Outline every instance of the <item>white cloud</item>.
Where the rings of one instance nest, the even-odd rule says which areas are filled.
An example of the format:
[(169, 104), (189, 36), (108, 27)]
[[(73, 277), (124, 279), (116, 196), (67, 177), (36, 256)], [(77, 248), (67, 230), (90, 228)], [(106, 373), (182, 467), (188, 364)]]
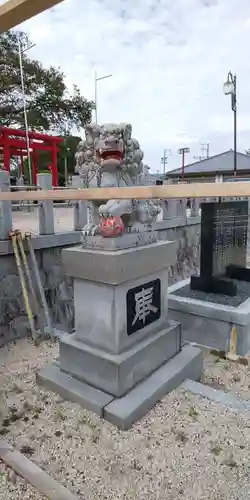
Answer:
[(233, 119), (229, 97), (223, 95), (222, 86), (229, 70), (237, 73), (238, 121), (238, 146), (240, 151), (250, 147), (250, 102), (249, 93), (250, 53), (250, 3), (245, 0), (168, 0), (145, 0), (136, 2), (128, 0), (67, 0), (57, 7), (23, 24), (22, 28), (29, 32), (31, 39), (37, 43), (31, 54), (46, 64), (60, 66), (67, 76), (68, 85), (78, 84), (86, 98), (93, 98), (94, 88), (94, 69), (101, 76), (112, 72), (112, 78), (98, 83), (98, 112), (100, 121), (131, 121), (134, 134), (139, 140), (145, 152), (145, 159), (155, 171), (160, 168), (160, 160), (164, 148), (171, 148), (174, 154), (169, 158), (169, 167), (178, 166), (180, 159), (176, 152), (180, 146), (191, 146), (190, 160), (198, 154), (199, 143), (209, 141), (211, 154), (231, 148), (233, 143)]

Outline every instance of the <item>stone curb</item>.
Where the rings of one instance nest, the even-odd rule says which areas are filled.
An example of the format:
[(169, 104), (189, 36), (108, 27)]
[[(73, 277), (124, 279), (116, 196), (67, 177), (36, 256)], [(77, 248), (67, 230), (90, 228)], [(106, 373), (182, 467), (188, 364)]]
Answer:
[(69, 491), (36, 465), (19, 452), (14, 449), (11, 445), (0, 439), (0, 458), (5, 464), (11, 468), (33, 486), (42, 494), (46, 496), (48, 500), (81, 500), (77, 497)]
[(185, 390), (189, 391), (204, 398), (206, 398), (210, 400), (231, 408), (234, 410), (242, 412), (246, 411), (250, 413), (250, 401), (239, 398), (232, 393), (231, 391), (227, 393), (221, 390), (215, 389), (211, 387), (195, 381), (188, 379), (180, 386)]

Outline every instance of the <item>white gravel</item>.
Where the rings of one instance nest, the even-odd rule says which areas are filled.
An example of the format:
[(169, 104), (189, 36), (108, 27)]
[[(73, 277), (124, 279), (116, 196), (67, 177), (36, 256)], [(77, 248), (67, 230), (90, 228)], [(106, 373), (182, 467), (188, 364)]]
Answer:
[[(129, 431), (122, 432), (96, 416), (71, 403), (62, 401), (58, 396), (37, 388), (35, 381), (35, 371), (58, 354), (58, 345), (47, 342), (36, 348), (27, 340), (21, 340), (14, 346), (0, 351), (0, 363), (6, 408), (2, 413), (1, 437), (17, 447), (48, 473), (83, 500), (166, 500), (249, 500), (250, 462), (250, 424), (249, 415), (235, 412), (179, 389), (166, 397)], [(17, 477), (15, 493), (5, 488), (3, 500), (43, 498), (32, 496), (33, 491), (27, 489), (26, 498), (22, 492), (22, 480)], [(14, 421), (9, 422), (3, 419), (15, 414)], [(213, 363), (217, 369), (220, 363)]]
[(204, 360), (204, 372), (202, 378), (202, 382), (213, 387), (213, 388), (233, 392), (237, 395), (245, 399), (250, 399), (250, 372), (249, 367), (242, 364), (221, 359), (218, 357), (207, 353)]
[(0, 459), (0, 500), (47, 500), (45, 496), (42, 495), (38, 492), (23, 479), (19, 476), (11, 469), (5, 466)]

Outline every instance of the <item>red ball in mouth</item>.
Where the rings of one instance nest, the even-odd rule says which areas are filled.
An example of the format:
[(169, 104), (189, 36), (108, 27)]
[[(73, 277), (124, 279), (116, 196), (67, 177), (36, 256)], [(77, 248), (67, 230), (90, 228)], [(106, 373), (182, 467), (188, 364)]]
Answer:
[(117, 237), (123, 234), (124, 232), (124, 224), (120, 216), (116, 216), (114, 217), (103, 217), (100, 222), (100, 233), (102, 237), (107, 238), (112, 238)]

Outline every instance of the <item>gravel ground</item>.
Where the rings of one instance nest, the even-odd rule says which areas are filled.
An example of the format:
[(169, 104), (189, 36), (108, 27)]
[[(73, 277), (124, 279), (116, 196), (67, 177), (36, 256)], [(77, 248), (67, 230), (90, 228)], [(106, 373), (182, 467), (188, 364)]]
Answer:
[[(122, 432), (74, 404), (62, 401), (58, 396), (40, 389), (35, 385), (35, 371), (58, 354), (58, 344), (46, 342), (35, 348), (29, 340), (21, 340), (0, 352), (1, 385), (4, 389), (2, 396), (2, 421), (0, 433), (3, 437), (66, 487), (83, 500), (111, 499), (120, 500), (243, 500), (249, 500), (250, 462), (250, 428), (249, 415), (236, 412), (179, 389), (166, 397), (129, 431)], [(22, 480), (16, 477), (16, 491), (10, 491), (5, 483), (3, 500), (30, 499), (37, 498), (30, 489), (24, 497)], [(213, 368), (219, 369), (220, 363), (207, 357), (204, 378), (211, 378)], [(235, 366), (229, 370), (221, 369), (216, 377), (232, 374)], [(246, 367), (240, 367), (240, 372), (245, 373)], [(230, 376), (225, 383), (229, 388)]]
[(47, 500), (45, 496), (44, 496), (39, 493), (23, 479), (19, 476), (11, 469), (7, 467), (0, 461), (0, 500)]
[(204, 372), (202, 378), (202, 382), (215, 388), (227, 391), (233, 391), (236, 395), (246, 399), (250, 399), (250, 370), (248, 366), (241, 365), (241, 364), (221, 359), (218, 357), (207, 353), (204, 360)]

